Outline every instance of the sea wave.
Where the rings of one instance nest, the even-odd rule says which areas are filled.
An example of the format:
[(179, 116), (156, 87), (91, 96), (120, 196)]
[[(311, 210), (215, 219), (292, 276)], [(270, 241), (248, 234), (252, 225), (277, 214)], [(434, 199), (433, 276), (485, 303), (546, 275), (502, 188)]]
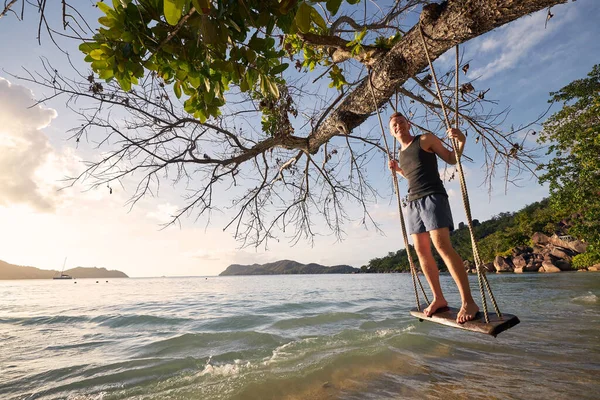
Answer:
[(323, 325), (342, 322), (348, 320), (356, 320), (365, 318), (362, 314), (345, 312), (330, 312), (332, 313), (327, 313), (310, 316), (280, 320), (272, 325), (273, 328), (282, 329), (291, 329), (319, 325)]
[(114, 328), (138, 325), (177, 325), (192, 321), (187, 318), (177, 318), (148, 315), (133, 314), (135, 315), (104, 315), (95, 317), (90, 320), (90, 322), (97, 323), (102, 326), (106, 326)]
[(586, 295), (579, 296), (572, 299), (573, 302), (578, 303), (591, 304), (595, 304), (599, 302), (599, 299), (597, 295), (591, 292), (587, 292), (589, 293)]
[(0, 324), (9, 324), (25, 326), (38, 325), (68, 324), (70, 324), (89, 321), (89, 318), (84, 316), (53, 315), (53, 316), (20, 317), (4, 318), (0, 318)]
[(165, 340), (160, 340), (144, 346), (140, 350), (146, 355), (159, 356), (180, 354), (185, 353), (198, 355), (206, 352), (207, 349), (214, 353), (219, 346), (223, 346), (229, 349), (242, 348), (273, 347), (277, 346), (285, 340), (276, 335), (251, 331), (232, 331), (230, 332), (210, 332), (188, 333), (170, 338)]
[(239, 315), (217, 318), (202, 322), (200, 326), (203, 330), (214, 331), (245, 330), (256, 328), (265, 325), (273, 321), (274, 317), (265, 315), (255, 314), (250, 315)]

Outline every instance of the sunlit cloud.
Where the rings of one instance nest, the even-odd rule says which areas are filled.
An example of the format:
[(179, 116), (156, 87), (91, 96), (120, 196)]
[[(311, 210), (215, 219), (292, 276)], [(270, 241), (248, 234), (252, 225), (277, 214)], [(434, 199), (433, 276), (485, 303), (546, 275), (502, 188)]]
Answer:
[(146, 215), (147, 217), (156, 221), (162, 224), (168, 223), (172, 221), (175, 215), (177, 215), (178, 207), (169, 203), (164, 203), (156, 206), (155, 210), (149, 211)]
[(8, 80), (0, 78), (0, 185), (2, 189), (0, 193), (0, 205), (7, 206), (14, 204), (27, 204), (40, 211), (52, 211), (55, 206), (56, 191), (46, 185), (44, 181), (44, 173), (39, 170), (46, 165), (54, 161), (51, 156), (53, 151), (42, 129), (48, 126), (57, 115), (55, 110), (35, 104), (33, 93), (23, 86), (11, 84)]
[(490, 57), (483, 67), (472, 68), (468, 73), (468, 77), (472, 79), (477, 78), (481, 80), (486, 80), (503, 71), (511, 69), (526, 61), (533, 51), (556, 33), (560, 31), (562, 26), (575, 18), (575, 12), (566, 12), (555, 17), (546, 25), (546, 11), (541, 11), (529, 16), (525, 17), (502, 27), (491, 33), (473, 41), (473, 44), (469, 47), (468, 54), (473, 55), (480, 60)]

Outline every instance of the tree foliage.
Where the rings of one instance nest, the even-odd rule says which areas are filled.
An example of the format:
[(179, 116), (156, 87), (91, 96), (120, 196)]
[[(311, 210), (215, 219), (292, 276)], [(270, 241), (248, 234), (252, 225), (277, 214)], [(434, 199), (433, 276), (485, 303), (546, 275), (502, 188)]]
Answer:
[(573, 223), (570, 233), (589, 242), (593, 250), (600, 251), (600, 65), (595, 65), (587, 78), (576, 80), (556, 92), (551, 93), (551, 101), (564, 103), (563, 108), (549, 118), (544, 124), (544, 130), (539, 139), (540, 143), (549, 144), (547, 154), (550, 159), (539, 167), (544, 173), (540, 178), (541, 183), (549, 183), (552, 207), (558, 212), (574, 214)]
[[(231, 219), (227, 225), (245, 245), (258, 245), (287, 231), (292, 242), (327, 232), (342, 238), (344, 222), (350, 220), (376, 225), (368, 210), (381, 195), (373, 184), (372, 160), (386, 159), (379, 133), (357, 129), (396, 94), (396, 107), (411, 117), (416, 129), (442, 131), (440, 111), (419, 37), (421, 29), (433, 60), (455, 46), (520, 17), (567, 0), (530, 0), (507, 3), (501, 0), (478, 2), (459, 0), (437, 3), (424, 0), (392, 0), (385, 2), (350, 0), (307, 1), (303, 0), (118, 0), (97, 3), (98, 23), (82, 18), (90, 13), (86, 4), (62, 2), (62, 21), (53, 21), (46, 12), (47, 2), (21, 2), (37, 9), (39, 17), (38, 38), (45, 26), (53, 41), (63, 36), (76, 41), (91, 71), (63, 72), (54, 67), (51, 60), (43, 60), (43, 70), (20, 77), (50, 90), (52, 94), (39, 101), (49, 101), (60, 95), (84, 123), (72, 130), (72, 140), (96, 144), (103, 158), (91, 162), (72, 182), (84, 181), (95, 187), (122, 185), (134, 188), (130, 202), (155, 194), (165, 181), (185, 189), (185, 203), (171, 221), (192, 213), (209, 218), (213, 211), (227, 211)], [(476, 82), (466, 81), (458, 111), (452, 108), (482, 152), (489, 183), (498, 169), (504, 172), (507, 180), (535, 168), (536, 154), (517, 139), (518, 131), (501, 129), (503, 113), (491, 110), (495, 102), (485, 98), (486, 88), (474, 89)], [(459, 71), (440, 72), (442, 90), (448, 95), (454, 93), (453, 78)], [(58, 22), (67, 33), (61, 33), (52, 22)], [(17, 4), (8, 2), (4, 14)]]

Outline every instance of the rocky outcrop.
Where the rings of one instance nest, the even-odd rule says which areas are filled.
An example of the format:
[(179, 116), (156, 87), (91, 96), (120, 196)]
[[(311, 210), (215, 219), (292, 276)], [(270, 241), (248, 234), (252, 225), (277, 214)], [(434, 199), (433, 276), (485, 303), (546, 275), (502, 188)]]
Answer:
[[(573, 257), (584, 252), (588, 248), (586, 243), (571, 237), (567, 235), (561, 236), (556, 235), (548, 236), (542, 233), (537, 232), (532, 235), (532, 241), (533, 247), (525, 246), (520, 246), (516, 247), (511, 250), (511, 256), (497, 256), (492, 263), (485, 264), (485, 269), (489, 272), (505, 273), (508, 272), (520, 273), (529, 272), (535, 272), (554, 273), (564, 271), (573, 271), (572, 262)], [(467, 260), (464, 263), (465, 269), (469, 272), (476, 273), (476, 268), (471, 261)], [(600, 270), (600, 264), (586, 268), (590, 271), (596, 271)]]
[(496, 256), (496, 257), (494, 261), (494, 266), (496, 270), (496, 272), (500, 273), (505, 272), (513, 272), (514, 268), (514, 266), (510, 258), (506, 257), (507, 258), (500, 256)]

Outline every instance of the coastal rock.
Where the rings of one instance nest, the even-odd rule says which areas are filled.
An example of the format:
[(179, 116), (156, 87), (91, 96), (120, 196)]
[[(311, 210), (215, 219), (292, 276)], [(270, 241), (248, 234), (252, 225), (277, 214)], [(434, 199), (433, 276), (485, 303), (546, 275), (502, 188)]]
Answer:
[(568, 260), (566, 261), (571, 261), (573, 256), (577, 254), (577, 253), (570, 249), (565, 248), (561, 247), (556, 247), (554, 245), (550, 253), (550, 254), (558, 258)]
[(524, 267), (516, 267), (515, 265), (515, 268), (513, 270), (514, 273), (523, 273), (524, 271)]
[(528, 262), (526, 266), (523, 268), (524, 272), (534, 272), (539, 270), (542, 265), (542, 263), (543, 259), (540, 259), (536, 257), (532, 257)]
[(549, 243), (549, 237), (543, 233), (537, 232), (535, 233), (534, 233), (532, 237), (532, 241), (534, 245), (539, 245), (543, 246)]
[(475, 268), (475, 267), (474, 263), (470, 260), (464, 260), (463, 263), (464, 267), (467, 272), (469, 272)]
[(585, 252), (587, 250), (588, 244), (583, 242), (579, 240), (575, 240), (575, 241), (569, 243), (569, 247), (573, 250), (580, 254)]
[(518, 255), (512, 258), (512, 262), (514, 266), (515, 270), (515, 272), (517, 272), (516, 269), (521, 269), (521, 273), (523, 269), (528, 263), (524, 256), (522, 255)]
[(573, 270), (571, 262), (566, 260), (558, 259), (560, 260), (556, 260), (553, 264), (557, 267), (562, 271), (569, 271)]
[(533, 252), (533, 250), (531, 247), (527, 246), (517, 246), (511, 250), (513, 257), (513, 258), (519, 256), (529, 254)]
[(545, 261), (542, 262), (542, 266), (539, 270), (538, 272), (553, 273), (557, 272), (561, 272), (561, 270), (550, 261), (545, 260)]
[(588, 271), (600, 271), (600, 263), (587, 268)]
[(486, 271), (490, 273), (495, 273), (496, 271), (496, 269), (493, 262), (489, 262), (491, 263), (485, 263), (483, 266)]
[(555, 234), (548, 238), (548, 243), (552, 244), (552, 245), (564, 248), (571, 249), (580, 254), (581, 253), (585, 252), (587, 248), (587, 244), (581, 241), (582, 240), (577, 240), (569, 241), (561, 239), (558, 235)]
[(496, 272), (512, 272), (513, 270), (513, 266), (510, 260), (510, 259), (502, 257), (503, 256), (496, 256), (496, 257), (494, 261), (494, 266), (496, 270)]

